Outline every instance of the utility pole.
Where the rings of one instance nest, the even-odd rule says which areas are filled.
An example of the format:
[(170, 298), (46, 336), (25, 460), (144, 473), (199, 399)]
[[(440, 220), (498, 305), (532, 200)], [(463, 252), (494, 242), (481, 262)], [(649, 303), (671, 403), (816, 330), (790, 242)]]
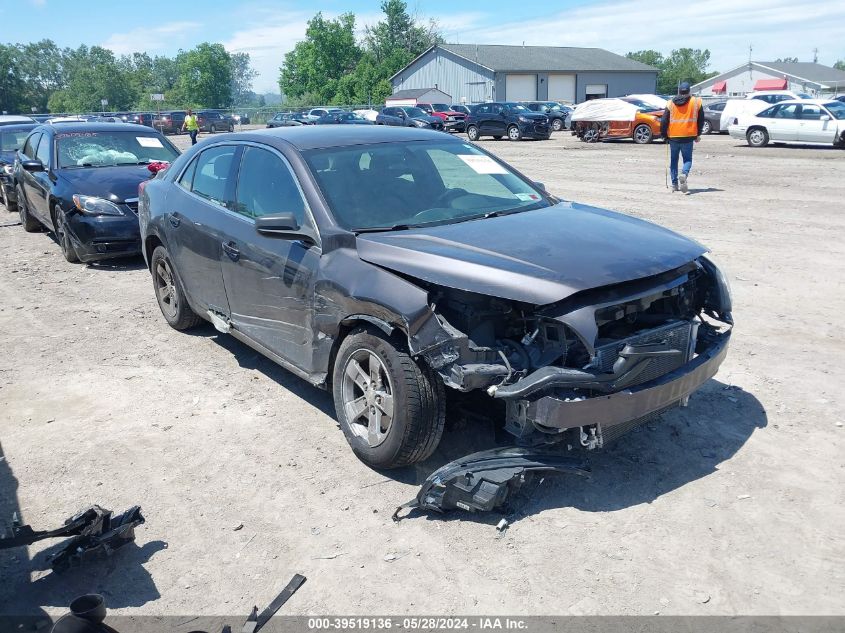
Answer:
[(817, 47), (813, 49), (813, 51), (814, 55), (813, 60), (814, 63), (818, 63), (818, 49)]

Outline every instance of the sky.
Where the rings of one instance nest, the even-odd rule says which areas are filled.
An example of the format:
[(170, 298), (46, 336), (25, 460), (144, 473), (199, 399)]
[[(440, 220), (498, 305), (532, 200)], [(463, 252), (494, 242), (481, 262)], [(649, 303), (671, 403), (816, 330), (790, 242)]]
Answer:
[[(658, 3), (628, 0), (560, 0), (519, 5), (511, 0), (486, 0), (482, 2), (419, 2), (409, 0), (409, 10), (421, 20), (435, 19), (447, 43), (500, 44), (600, 47), (623, 55), (627, 52), (651, 48), (666, 53), (681, 46), (711, 50), (711, 70), (726, 71), (747, 62), (750, 56), (754, 61), (771, 61), (780, 57), (796, 57), (801, 61), (812, 61), (817, 48), (818, 62), (829, 65), (845, 57), (845, 2), (834, 0), (715, 0), (692, 3)], [(152, 55), (171, 55), (205, 41), (222, 43), (229, 52), (248, 52), (259, 75), (252, 86), (256, 92), (278, 92), (278, 73), (285, 53), (304, 37), (307, 21), (318, 11), (331, 18), (349, 10), (355, 14), (359, 31), (381, 19), (380, 0), (322, 0), (318, 2), (207, 0), (196, 2), (150, 0), (107, 3), (84, 0), (0, 0), (0, 41), (11, 43), (51, 38), (60, 46), (101, 45), (121, 54), (142, 51)], [(513, 14), (522, 5), (522, 16)]]

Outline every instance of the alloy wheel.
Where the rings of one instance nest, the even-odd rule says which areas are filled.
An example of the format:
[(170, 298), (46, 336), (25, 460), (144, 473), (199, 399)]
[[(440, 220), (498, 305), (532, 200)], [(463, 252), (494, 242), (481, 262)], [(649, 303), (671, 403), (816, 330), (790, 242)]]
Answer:
[(174, 275), (167, 259), (161, 259), (156, 263), (154, 279), (156, 295), (163, 312), (170, 318), (175, 318), (178, 310), (178, 297), (175, 285)]
[(764, 140), (764, 136), (762, 130), (756, 129), (749, 134), (749, 138), (754, 145), (761, 145)]
[(359, 349), (351, 355), (345, 366), (341, 392), (343, 406), (349, 426), (354, 434), (366, 440), (371, 447), (376, 447), (384, 442), (390, 430), (394, 416), (394, 407), (393, 390), (387, 370), (381, 358), (373, 351), (366, 349)]
[(515, 141), (520, 140), (521, 135), (519, 129), (515, 126), (511, 126), (508, 130), (508, 136), (510, 140)]
[(650, 129), (644, 125), (639, 125), (635, 130), (635, 141), (640, 144), (648, 143), (651, 139), (652, 135)]

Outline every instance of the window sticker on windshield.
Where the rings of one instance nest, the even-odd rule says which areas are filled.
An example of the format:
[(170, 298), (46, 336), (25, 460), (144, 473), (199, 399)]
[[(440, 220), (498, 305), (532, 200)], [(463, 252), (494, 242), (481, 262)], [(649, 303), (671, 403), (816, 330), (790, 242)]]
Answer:
[(538, 201), (542, 199), (538, 194), (528, 193), (515, 193), (516, 198), (522, 201)]
[(457, 155), (463, 161), (478, 174), (508, 174), (505, 168), (488, 156), (482, 155)]
[(156, 148), (164, 148), (159, 138), (152, 137), (135, 137), (141, 147)]

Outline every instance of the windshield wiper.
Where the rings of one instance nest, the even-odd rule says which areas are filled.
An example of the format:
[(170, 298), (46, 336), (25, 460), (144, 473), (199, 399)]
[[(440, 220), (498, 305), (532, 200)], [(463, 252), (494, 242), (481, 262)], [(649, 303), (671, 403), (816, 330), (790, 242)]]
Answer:
[(405, 230), (412, 228), (419, 228), (421, 225), (403, 224), (396, 224), (391, 226), (373, 227), (365, 227), (352, 229), (353, 232), (358, 233), (383, 232)]

